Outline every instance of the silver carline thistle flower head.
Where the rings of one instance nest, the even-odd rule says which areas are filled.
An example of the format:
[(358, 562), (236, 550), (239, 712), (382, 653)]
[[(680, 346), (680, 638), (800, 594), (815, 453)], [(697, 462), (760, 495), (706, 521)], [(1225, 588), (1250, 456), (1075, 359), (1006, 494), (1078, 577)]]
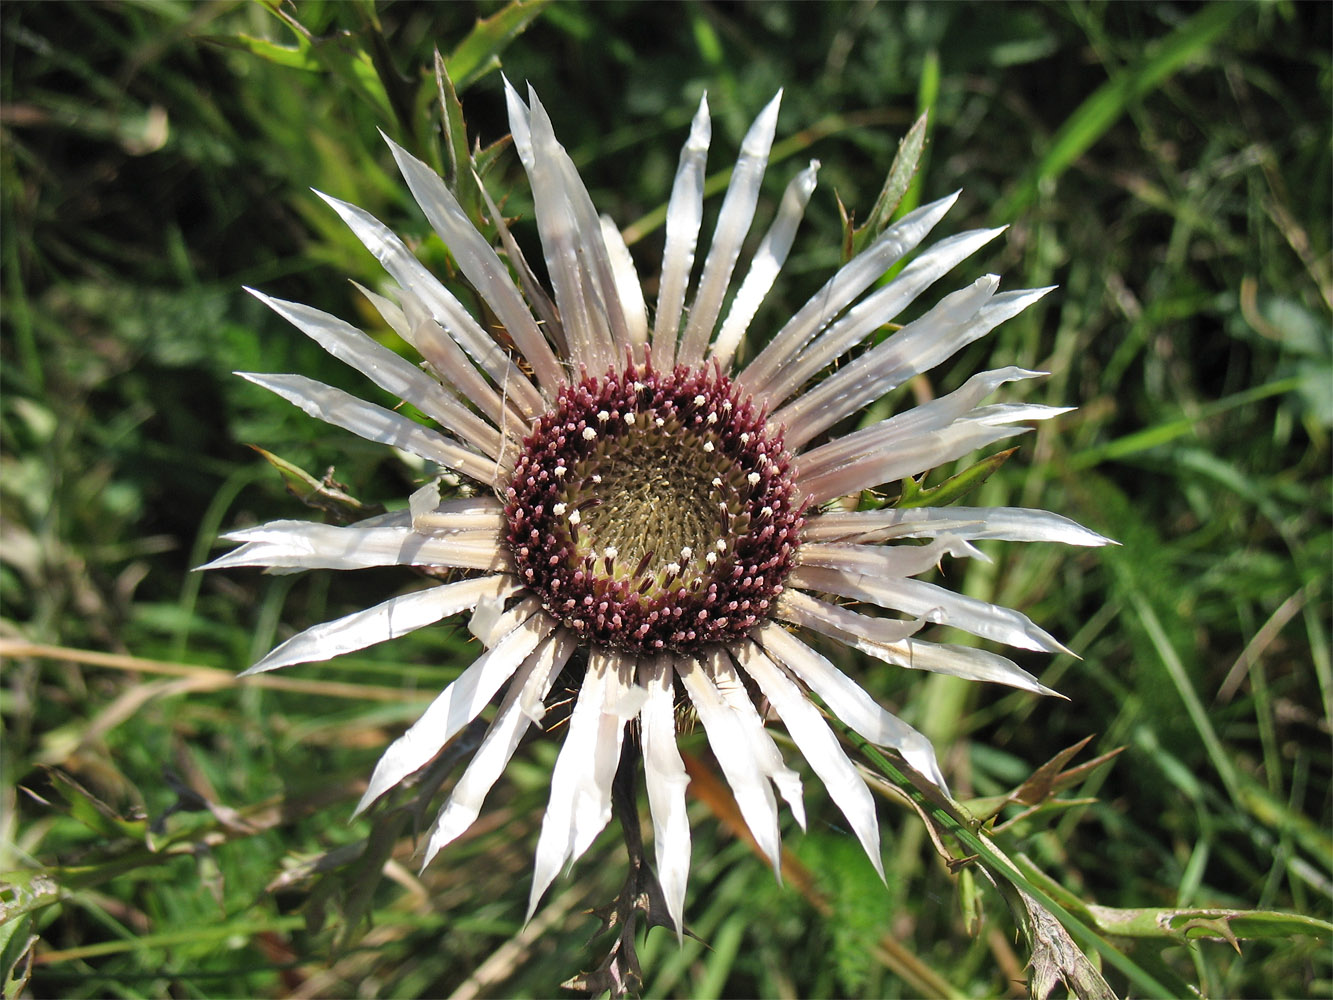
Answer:
[[(498, 695), (501, 703), (481, 745), (453, 788), (428, 841), (426, 862), (471, 825), (561, 671), (579, 649), (587, 657), (539, 836), (529, 915), (564, 864), (578, 858), (610, 820), (612, 785), (628, 723), (637, 719), (661, 886), (671, 919), (680, 930), (690, 853), (683, 763), (676, 744), (675, 703), (689, 699), (758, 846), (776, 866), (780, 852), (775, 788), (804, 825), (800, 781), (766, 731), (753, 699), (765, 697), (882, 874), (877, 821), (870, 792), (809, 694), (870, 743), (892, 749), (941, 788), (944, 782), (927, 739), (883, 708), (798, 633), (819, 633), (895, 665), (1052, 693), (1012, 661), (993, 652), (914, 638), (925, 623), (942, 623), (1020, 649), (1058, 651), (1064, 647), (1025, 616), (915, 579), (947, 556), (980, 558), (975, 539), (1102, 545), (1106, 539), (1048, 511), (1009, 508), (847, 509), (836, 501), (955, 460), (1065, 410), (1030, 404), (982, 404), (998, 386), (1042, 374), (1013, 367), (979, 373), (954, 392), (854, 432), (822, 441), (824, 432), (1023, 310), (1050, 289), (997, 292), (998, 277), (982, 276), (849, 361), (846, 356), (909, 307), (925, 289), (1002, 230), (967, 231), (930, 246), (881, 287), (866, 291), (921, 244), (958, 195), (913, 210), (842, 268), (737, 371), (735, 352), (783, 264), (815, 182), (817, 162), (796, 175), (722, 318), (773, 140), (780, 95), (763, 110), (747, 133), (691, 298), (710, 126), (706, 101), (693, 119), (668, 204), (663, 264), (652, 322), (624, 239), (596, 209), (535, 94), (525, 102), (505, 83), (513, 140), (528, 176), (554, 300), (543, 291), (488, 197), (508, 264), (473, 226), (439, 175), (389, 141), (411, 191), (465, 276), (500, 321), (520, 357), (502, 348), (388, 228), (359, 208), (323, 195), (398, 283), (391, 299), (365, 291), (386, 322), (426, 360), (419, 368), (341, 320), (307, 306), (253, 293), (330, 352), (433, 420), (435, 428), (298, 375), (243, 375), (327, 422), (412, 453), (479, 485), (475, 495), (442, 501), (437, 481), (416, 492), (407, 509), (344, 527), (284, 520), (230, 534), (242, 546), (208, 565), (302, 569), (410, 565), (470, 571), (466, 578), (407, 594), (292, 637), (247, 672), (335, 657), (466, 612), (486, 649), (379, 760), (358, 811), (427, 763)], [(881, 617), (849, 602), (900, 613)]]

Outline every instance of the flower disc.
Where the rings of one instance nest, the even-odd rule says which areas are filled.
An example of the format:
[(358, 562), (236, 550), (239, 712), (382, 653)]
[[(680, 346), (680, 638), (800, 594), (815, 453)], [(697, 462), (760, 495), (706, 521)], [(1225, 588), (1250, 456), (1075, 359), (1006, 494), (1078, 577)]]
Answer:
[(764, 415), (719, 372), (680, 367), (665, 375), (648, 366), (592, 377), (562, 389), (555, 406), (536, 421), (506, 491), (507, 538), (517, 569), (551, 614), (596, 644), (632, 651), (692, 650), (741, 637), (766, 616), (793, 564), (802, 517), (781, 437), (766, 430)]

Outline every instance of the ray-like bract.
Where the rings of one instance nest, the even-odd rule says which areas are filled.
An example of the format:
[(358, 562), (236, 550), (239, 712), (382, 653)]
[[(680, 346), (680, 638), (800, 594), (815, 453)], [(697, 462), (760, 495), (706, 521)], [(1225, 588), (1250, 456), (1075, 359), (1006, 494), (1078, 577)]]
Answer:
[(880, 840), (873, 799), (867, 786), (815, 707), (785, 672), (771, 661), (756, 644), (743, 644), (733, 651), (738, 663), (755, 682), (777, 712), (802, 754), (828, 790), (830, 796), (842, 811), (881, 878), (885, 877), (880, 851)]
[(684, 791), (689, 780), (677, 746), (673, 688), (674, 668), (668, 656), (642, 661), (638, 680), (646, 693), (640, 724), (646, 786), (652, 818), (657, 873), (670, 916), (680, 934), (683, 927), (683, 910), (690, 860), (691, 838)]
[(572, 638), (561, 632), (547, 638), (520, 666), (481, 744), (455, 785), (433, 828), (422, 862), (423, 868), (444, 847), (468, 829), (479, 815), (486, 796), (505, 769), (529, 726), (538, 721), (534, 709), (544, 701), (556, 677), (576, 648)]
[(676, 362), (694, 366), (701, 362), (719, 315), (742, 244), (753, 220), (761, 183), (774, 137), (781, 96), (780, 91), (754, 121), (745, 137), (719, 212), (718, 220), (676, 356)]
[(659, 294), (653, 330), (652, 349), (657, 363), (666, 368), (674, 366), (681, 317), (702, 221), (705, 164), (711, 137), (711, 123), (705, 94), (692, 121), (688, 138), (682, 151), (667, 210), (662, 272), (659, 283)]
[(244, 545), (200, 568), (214, 569), (238, 566), (259, 566), (310, 569), (357, 569), (390, 565), (446, 567), (495, 571), (510, 568), (507, 550), (501, 546), (496, 529), (458, 530), (445, 535), (425, 534), (415, 526), (345, 527), (298, 521), (278, 521), (256, 528), (231, 533), (226, 538)]
[(468, 280), (486, 300), (535, 372), (543, 389), (553, 395), (560, 384), (562, 373), (559, 363), (541, 333), (530, 309), (510, 277), (508, 271), (491, 246), (472, 224), (455, 197), (436, 173), (389, 138), (384, 137), (414, 197), (435, 230), (450, 250)]
[(819, 162), (811, 161), (810, 165), (790, 182), (780, 204), (777, 216), (757, 249), (745, 278), (736, 292), (725, 320), (710, 351), (710, 359), (724, 367), (729, 367), (739, 344), (747, 332), (752, 319), (779, 274), (794, 241), (797, 228), (804, 214), (805, 208), (815, 188)]
[[(690, 707), (758, 849), (781, 874), (780, 798), (801, 827), (806, 821), (801, 773), (765, 727), (776, 716), (883, 878), (880, 839), (872, 794), (825, 713), (874, 745), (891, 750), (947, 795), (944, 776), (928, 739), (881, 705), (810, 642), (838, 643), (879, 662), (1054, 695), (1038, 677), (997, 651), (937, 641), (929, 630), (941, 625), (1026, 651), (1069, 652), (1026, 615), (918, 578), (953, 558), (989, 559), (973, 542), (1003, 541), (1102, 546), (1108, 539), (1054, 513), (1009, 507), (853, 509), (860, 495), (947, 464), (1066, 411), (1035, 402), (986, 402), (1006, 383), (1029, 383), (1043, 373), (1010, 366), (975, 374), (954, 391), (846, 433), (858, 415), (1042, 299), (1051, 289), (1001, 290), (998, 276), (983, 274), (921, 306), (923, 294), (1004, 230), (978, 228), (924, 244), (958, 198), (957, 192), (907, 212), (842, 267), (772, 335), (753, 338), (815, 190), (817, 161), (789, 175), (761, 239), (755, 235), (781, 100), (776, 95), (748, 128), (706, 246), (701, 246), (711, 125), (706, 97), (690, 121), (665, 211), (660, 275), (643, 282), (622, 232), (596, 208), (542, 101), (503, 83), (514, 149), (529, 186), (541, 260), (534, 270), (499, 204), (475, 170), (460, 171), (454, 185), (476, 184), (486, 219), (469, 218), (466, 198), (409, 151), (385, 138), (407, 185), (473, 293), (459, 297), (426, 269), (400, 238), (363, 209), (321, 194), (392, 279), (362, 292), (385, 325), (421, 356), (420, 366), (343, 320), (307, 306), (252, 293), (303, 333), (411, 409), (390, 409), (299, 375), (244, 375), (324, 421), (417, 457), (418, 482), (400, 508), (344, 526), (282, 519), (230, 532), (238, 547), (203, 568), (263, 567), (271, 572), (401, 566), (448, 581), (395, 597), (290, 637), (251, 668), (253, 673), (357, 651), (464, 613), (479, 652), (382, 756), (356, 809), (359, 813), (430, 763), (499, 701), (465, 769), (451, 787), (423, 850), (426, 863), (467, 831), (552, 697), (572, 699), (536, 844), (528, 917), (563, 870), (585, 853), (612, 817), (621, 768), (643, 767), (664, 916), (683, 937), (691, 850), (685, 758), (677, 744), (678, 710)], [(754, 359), (733, 371), (747, 336)]]
[(757, 396), (766, 392), (771, 379), (800, 351), (853, 301), (908, 253), (921, 243), (957, 200), (959, 191), (914, 210), (882, 233), (869, 248), (842, 267), (777, 333), (752, 361), (737, 374), (737, 381)]
[(246, 671), (247, 675), (271, 670), (297, 663), (328, 659), (396, 638), (474, 607), (479, 600), (488, 595), (503, 597), (517, 592), (518, 588), (510, 576), (496, 575), (468, 579), (393, 598), (373, 607), (313, 627), (285, 641)]
[(450, 739), (477, 716), (543, 638), (554, 629), (555, 625), (530, 598), (517, 605), (511, 614), (512, 624), (505, 638), (480, 656), (430, 704), (419, 720), (390, 746), (377, 764), (356, 811), (361, 812), (391, 787), (429, 762)]

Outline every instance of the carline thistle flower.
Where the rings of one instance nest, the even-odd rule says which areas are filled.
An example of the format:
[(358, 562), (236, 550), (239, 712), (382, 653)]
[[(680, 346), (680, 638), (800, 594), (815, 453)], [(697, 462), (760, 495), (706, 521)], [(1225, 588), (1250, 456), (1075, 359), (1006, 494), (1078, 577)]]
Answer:
[(958, 195), (913, 210), (845, 265), (738, 370), (732, 361), (753, 317), (778, 276), (815, 183), (816, 161), (794, 178), (722, 317), (775, 132), (779, 94), (747, 132), (688, 309), (711, 127), (705, 99), (693, 120), (668, 203), (663, 264), (652, 322), (624, 238), (596, 209), (534, 92), (525, 101), (505, 83), (513, 141), (528, 177), (553, 296), (545, 293), (483, 188), (508, 264), (475, 228), (438, 174), (388, 141), (411, 192), (465, 276), (503, 326), (511, 348), (503, 348), (387, 227), (357, 207), (322, 195), (397, 282), (392, 299), (362, 290), (384, 319), (426, 362), (417, 367), (341, 320), (307, 306), (255, 295), (334, 355), (431, 419), (435, 428), (298, 375), (244, 374), (317, 418), (416, 455), (476, 485), (471, 495), (442, 500), (438, 479), (412, 494), (407, 509), (342, 526), (283, 520), (229, 534), (242, 546), (207, 567), (261, 566), (286, 570), (404, 565), (463, 571), (465, 575), (294, 635), (249, 669), (248, 674), (348, 653), (465, 612), (485, 649), (378, 761), (358, 812), (426, 764), (498, 695), (500, 704), (482, 742), (450, 793), (427, 842), (426, 862), (471, 825), (563, 669), (582, 668), (538, 841), (529, 916), (562, 867), (581, 856), (612, 816), (612, 788), (628, 726), (636, 721), (664, 901), (679, 932), (690, 856), (685, 770), (676, 743), (676, 705), (691, 705), (759, 848), (777, 866), (780, 846), (775, 788), (804, 826), (801, 783), (766, 730), (755, 703), (766, 699), (883, 876), (873, 797), (810, 695), (870, 743), (892, 749), (934, 783), (945, 785), (929, 741), (886, 710), (803, 638), (816, 632), (891, 664), (1052, 693), (1013, 661), (990, 651), (915, 638), (925, 624), (944, 624), (1017, 648), (1058, 652), (1064, 647), (1025, 616), (914, 578), (949, 556), (977, 558), (976, 539), (1099, 545), (1107, 540), (1052, 512), (1011, 508), (855, 508), (839, 501), (952, 461), (1066, 410), (1040, 405), (982, 402), (1003, 384), (1042, 374), (1011, 367), (976, 374), (956, 391), (839, 437), (825, 433), (915, 375), (928, 370), (1042, 297), (1049, 288), (1001, 292), (992, 274), (950, 294), (871, 348), (846, 357), (908, 308), (924, 290), (1002, 230), (965, 231), (919, 253), (890, 281), (869, 289), (922, 243)]

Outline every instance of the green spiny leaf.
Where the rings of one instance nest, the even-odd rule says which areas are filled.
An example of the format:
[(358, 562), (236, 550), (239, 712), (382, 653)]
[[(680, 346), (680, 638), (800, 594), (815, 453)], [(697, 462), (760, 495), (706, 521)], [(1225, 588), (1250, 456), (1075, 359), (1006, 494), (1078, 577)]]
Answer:
[[(923, 112), (900, 142), (897, 153), (886, 177), (885, 183), (864, 224), (855, 230), (851, 240), (852, 256), (860, 252), (881, 233), (891, 220), (908, 189), (919, 168), (926, 141), (929, 112)], [(844, 233), (848, 229), (844, 221)]]
[(313, 57), (311, 40), (306, 34), (296, 33), (296, 43), (291, 46), (285, 46), (269, 40), (239, 33), (234, 35), (220, 35), (204, 36), (201, 40), (214, 44), (247, 52), (264, 60), (286, 68), (315, 72), (320, 70), (319, 61)]
[(967, 933), (974, 937), (979, 934), (984, 921), (982, 899), (973, 869), (966, 866), (958, 872), (958, 892), (959, 906)]
[(147, 823), (143, 820), (132, 821), (124, 819), (110, 806), (100, 800), (69, 775), (55, 768), (42, 767), (56, 789), (69, 805), (69, 815), (98, 834), (109, 839), (126, 839), (142, 842), (147, 830)]
[(14, 1000), (27, 995), (26, 988), (32, 973), (34, 948), (40, 938), (32, 932), (32, 918), (26, 915), (21, 919), (10, 921), (0, 921), (0, 985), (3, 985), (4, 1000)]
[[(475, 220), (479, 200), (471, 179), (471, 171), (466, 169), (470, 161), (463, 108), (443, 58), (436, 48), (434, 55), (434, 69), (441, 108), (445, 150), (448, 167), (448, 183), (455, 196), (460, 198), (470, 218)], [(464, 201), (465, 187), (469, 197)]]
[(492, 169), (502, 153), (512, 144), (512, 137), (505, 136), (483, 148), (477, 149), (472, 155), (473, 168), (478, 178), (484, 178), (488, 172)]
[(449, 74), (459, 91), (465, 90), (473, 83), (500, 65), (499, 55), (544, 9), (551, 0), (514, 0), (490, 17), (478, 20), (468, 35), (453, 51), (448, 58)]
[(904, 480), (902, 494), (893, 506), (901, 508), (946, 506), (959, 500), (981, 485), (1016, 452), (1018, 448), (1012, 448), (983, 459), (937, 486), (923, 489), (917, 480), (909, 478)]
[[(1086, 914), (1086, 906), (1077, 901), (1071, 913), (1069, 894), (1041, 872), (1035, 881), (1030, 863), (1022, 868), (981, 830), (979, 823), (923, 776), (903, 764), (889, 760), (878, 749), (840, 723), (841, 731), (870, 763), (892, 784), (915, 803), (922, 817), (938, 829), (956, 839), (967, 854), (976, 856), (976, 863), (982, 864), (997, 888), (1010, 900), (1011, 907), (1034, 918), (1028, 929), (1049, 928), (1048, 921), (1058, 923), (1072, 947), (1092, 949), (1125, 974), (1145, 996), (1170, 997), (1182, 995), (1189, 989), (1173, 977), (1162, 979), (1080, 919), (1077, 914)], [(1099, 996), (1090, 990), (1087, 996)], [(1052, 894), (1053, 886), (1060, 890)], [(1026, 901), (1031, 900), (1035, 910)]]
[(344, 888), (343, 900), (345, 922), (339, 935), (339, 948), (347, 948), (363, 921), (368, 921), (374, 902), (375, 892), (381, 881), (384, 866), (391, 856), (398, 839), (411, 816), (407, 810), (394, 810), (377, 818), (365, 843), (365, 851), (352, 866)]
[(383, 512), (384, 508), (376, 504), (365, 504), (348, 494), (344, 486), (333, 479), (331, 469), (322, 479), (318, 479), (294, 464), (252, 444), (253, 449), (261, 455), (280, 473), (289, 492), (307, 505), (323, 511), (341, 522), (367, 517)]
[(1239, 950), (1238, 941), (1249, 939), (1281, 939), (1296, 936), (1311, 936), (1333, 944), (1333, 923), (1307, 915), (1277, 911), (1212, 908), (1189, 909), (1145, 908), (1124, 909), (1091, 905), (1086, 908), (1098, 927), (1106, 933), (1124, 937), (1185, 940), (1204, 939), (1227, 941)]

